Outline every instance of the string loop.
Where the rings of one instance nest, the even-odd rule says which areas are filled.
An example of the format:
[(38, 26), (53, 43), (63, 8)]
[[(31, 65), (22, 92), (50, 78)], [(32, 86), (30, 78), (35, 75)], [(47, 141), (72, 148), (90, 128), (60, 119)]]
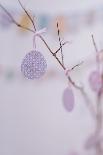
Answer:
[(36, 37), (39, 36), (40, 36), (44, 33), (46, 33), (46, 28), (42, 28), (44, 29), (41, 29), (35, 32), (34, 36), (33, 37), (33, 47), (36, 51)]

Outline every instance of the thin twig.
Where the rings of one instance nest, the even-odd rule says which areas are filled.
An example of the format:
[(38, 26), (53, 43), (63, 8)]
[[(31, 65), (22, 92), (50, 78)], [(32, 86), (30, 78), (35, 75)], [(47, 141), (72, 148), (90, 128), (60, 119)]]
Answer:
[(97, 68), (99, 72), (100, 70), (100, 65), (98, 53), (98, 49), (93, 35), (92, 34), (92, 39), (95, 50), (96, 54), (96, 58)]
[(80, 66), (85, 62), (83, 61), (81, 61), (81, 62), (77, 64), (70, 69), (71, 71)]
[(95, 47), (95, 51), (98, 52), (97, 46), (95, 42), (93, 34), (92, 35), (92, 39), (94, 47)]
[(64, 61), (63, 50), (61, 44), (62, 46), (61, 41), (60, 34), (59, 25), (57, 21), (57, 28), (58, 32), (57, 30), (58, 33), (59, 41), (61, 49), (61, 51), (62, 63), (64, 66)]

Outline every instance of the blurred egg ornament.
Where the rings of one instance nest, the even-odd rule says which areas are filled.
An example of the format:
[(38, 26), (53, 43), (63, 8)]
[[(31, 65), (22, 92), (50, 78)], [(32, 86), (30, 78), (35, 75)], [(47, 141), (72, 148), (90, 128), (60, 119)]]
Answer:
[(39, 24), (38, 25), (39, 29), (41, 29), (45, 27), (47, 27), (45, 28), (49, 27), (50, 20), (50, 16), (49, 18), (47, 14), (40, 14), (39, 17), (39, 22), (38, 20)]
[(74, 101), (75, 103), (74, 99), (74, 95), (73, 92), (71, 88), (67, 87), (64, 91), (63, 96), (63, 104), (65, 109), (69, 112), (71, 112), (72, 111), (74, 107)]
[(98, 92), (100, 90), (102, 82), (101, 76), (99, 72), (100, 71), (94, 71), (90, 73), (89, 79), (89, 83), (91, 88), (94, 92)]
[(42, 77), (44, 75), (47, 68), (47, 64), (45, 59), (43, 55), (38, 51), (34, 50), (36, 51), (32, 51), (27, 54), (26, 55), (23, 60), (21, 66), (21, 71), (26, 78), (29, 79), (36, 79)]
[[(20, 17), (20, 22), (19, 20), (20, 25), (24, 25), (22, 26), (29, 28), (31, 27), (31, 23), (28, 17), (28, 16), (23, 13)], [(24, 29), (20, 29), (20, 32), (28, 32)]]
[(55, 18), (54, 19), (52, 25), (54, 33), (58, 34), (57, 33), (57, 26), (56, 28), (57, 23), (58, 23), (61, 35), (66, 34), (66, 33), (68, 29), (67, 24), (67, 19), (64, 15), (60, 15)]

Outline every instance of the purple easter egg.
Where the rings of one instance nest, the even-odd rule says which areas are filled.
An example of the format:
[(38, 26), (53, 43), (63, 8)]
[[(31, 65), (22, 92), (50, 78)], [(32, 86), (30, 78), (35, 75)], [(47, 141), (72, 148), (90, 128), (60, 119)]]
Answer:
[(89, 79), (89, 83), (91, 88), (94, 92), (98, 92), (100, 90), (102, 82), (100, 73), (98, 72), (100, 71), (94, 71), (90, 73)]
[(43, 55), (38, 51), (32, 51), (27, 54), (26, 55), (23, 60), (21, 66), (21, 71), (26, 78), (31, 79), (36, 79), (42, 77), (44, 75), (47, 68), (47, 64), (45, 59)]
[(71, 112), (73, 110), (74, 106), (74, 96), (73, 92), (71, 88), (67, 87), (64, 91), (63, 96), (63, 104), (65, 109), (69, 112)]

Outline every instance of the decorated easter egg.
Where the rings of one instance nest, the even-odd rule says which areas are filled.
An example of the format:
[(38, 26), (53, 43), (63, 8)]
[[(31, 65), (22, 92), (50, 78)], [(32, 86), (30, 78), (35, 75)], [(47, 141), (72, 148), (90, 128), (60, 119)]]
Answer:
[(73, 92), (71, 88), (67, 87), (64, 91), (63, 96), (63, 104), (65, 109), (69, 112), (71, 112), (73, 110), (74, 106), (74, 96)]
[(32, 51), (28, 53), (27, 53), (23, 60), (22, 59), (21, 67), (21, 71), (26, 78), (31, 79), (37, 79), (43, 76), (44, 75), (47, 68), (47, 64), (45, 59), (43, 55), (38, 51)]

